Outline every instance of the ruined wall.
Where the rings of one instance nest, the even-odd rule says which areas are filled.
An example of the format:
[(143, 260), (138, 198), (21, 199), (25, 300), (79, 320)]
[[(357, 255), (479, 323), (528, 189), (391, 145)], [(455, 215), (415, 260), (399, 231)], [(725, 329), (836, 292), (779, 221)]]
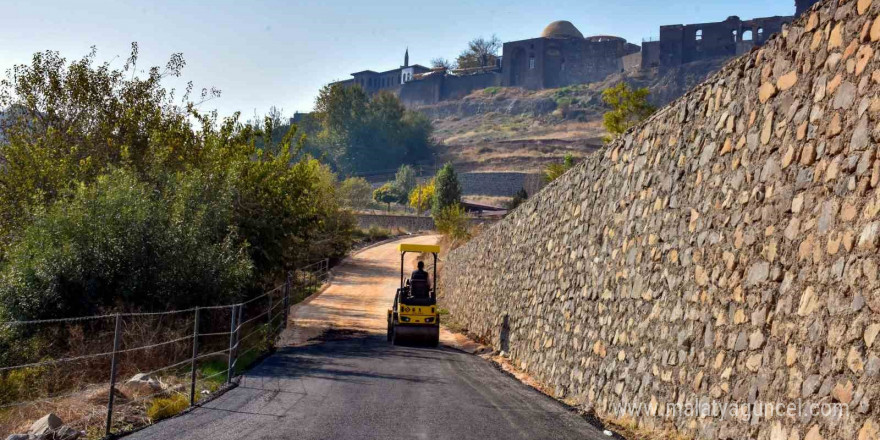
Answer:
[(742, 54), (753, 46), (763, 45), (771, 35), (780, 31), (783, 25), (791, 22), (794, 17), (778, 16), (743, 20), (733, 15), (722, 22), (660, 26), (659, 62), (662, 67), (671, 67), (696, 61), (719, 57), (730, 57)]
[[(880, 136), (880, 0), (826, 1), (764, 46), (731, 63), (700, 86), (663, 109), (624, 138), (595, 153), (504, 219), (446, 258), (440, 299), (451, 320), (504, 351), (513, 363), (552, 387), (556, 394), (606, 415), (625, 416), (621, 403), (645, 404), (636, 420), (648, 426), (670, 423), (702, 439), (815, 440), (819, 439), (876, 440), (880, 429), (880, 264), (880, 163), (875, 142)], [(849, 412), (841, 416), (742, 413), (696, 418), (666, 405), (696, 402), (720, 404), (781, 403), (786, 404), (843, 403)]]

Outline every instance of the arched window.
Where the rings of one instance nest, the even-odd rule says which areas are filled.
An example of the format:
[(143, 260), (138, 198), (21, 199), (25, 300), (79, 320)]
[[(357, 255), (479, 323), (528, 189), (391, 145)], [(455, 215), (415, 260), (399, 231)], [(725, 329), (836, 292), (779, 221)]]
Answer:
[(753, 34), (752, 30), (748, 29), (750, 30), (745, 30), (742, 35), (742, 40), (745, 41), (752, 41), (753, 39)]
[(762, 41), (764, 37), (764, 29), (762, 28), (758, 28), (757, 33), (757, 37), (759, 41)]
[(695, 40), (698, 41), (702, 41), (703, 37), (703, 30), (701, 29), (697, 29), (695, 35)]
[(738, 30), (733, 30), (732, 33), (733, 41), (735, 42), (739, 41), (738, 38)]
[(531, 55), (529, 59), (529, 68), (530, 70), (535, 69), (536, 66), (535, 57), (534, 55)]

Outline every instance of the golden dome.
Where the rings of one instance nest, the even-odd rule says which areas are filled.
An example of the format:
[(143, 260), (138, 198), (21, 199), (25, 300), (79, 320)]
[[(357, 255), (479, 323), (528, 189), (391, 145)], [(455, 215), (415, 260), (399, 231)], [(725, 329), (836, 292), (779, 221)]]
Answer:
[(569, 21), (556, 21), (551, 23), (545, 28), (541, 34), (541, 37), (546, 38), (584, 38), (580, 31)]

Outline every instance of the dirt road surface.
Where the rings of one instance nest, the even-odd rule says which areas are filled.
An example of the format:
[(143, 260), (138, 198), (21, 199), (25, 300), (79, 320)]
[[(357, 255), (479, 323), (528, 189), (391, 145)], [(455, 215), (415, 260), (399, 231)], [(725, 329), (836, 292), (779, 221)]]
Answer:
[[(240, 386), (186, 414), (160, 423), (126, 437), (132, 439), (182, 439), (211, 440), (244, 439), (589, 439), (609, 439), (575, 412), (507, 375), (483, 359), (442, 345), (437, 348), (391, 346), (385, 339), (386, 313), (399, 283), (399, 240), (364, 250), (335, 268), (331, 287), (292, 309), (290, 325), (277, 352), (242, 377)], [(432, 244), (437, 236), (419, 236), (402, 240), (411, 243)], [(407, 272), (412, 271), (415, 255), (407, 260)]]

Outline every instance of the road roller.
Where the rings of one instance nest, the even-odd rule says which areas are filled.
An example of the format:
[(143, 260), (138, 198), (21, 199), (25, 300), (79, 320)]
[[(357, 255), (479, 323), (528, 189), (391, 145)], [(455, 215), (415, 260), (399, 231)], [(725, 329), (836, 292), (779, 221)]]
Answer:
[[(436, 245), (404, 244), (397, 246), (401, 256), (400, 287), (397, 289), (392, 307), (387, 311), (387, 340), (395, 345), (406, 344), (422, 344), (432, 346), (437, 346), (439, 342), (440, 315), (436, 303), (437, 273), (437, 260), (440, 247)], [(426, 273), (421, 268), (406, 279), (404, 273), (405, 259), (406, 253), (429, 253), (433, 255), (433, 275), (429, 281)]]

